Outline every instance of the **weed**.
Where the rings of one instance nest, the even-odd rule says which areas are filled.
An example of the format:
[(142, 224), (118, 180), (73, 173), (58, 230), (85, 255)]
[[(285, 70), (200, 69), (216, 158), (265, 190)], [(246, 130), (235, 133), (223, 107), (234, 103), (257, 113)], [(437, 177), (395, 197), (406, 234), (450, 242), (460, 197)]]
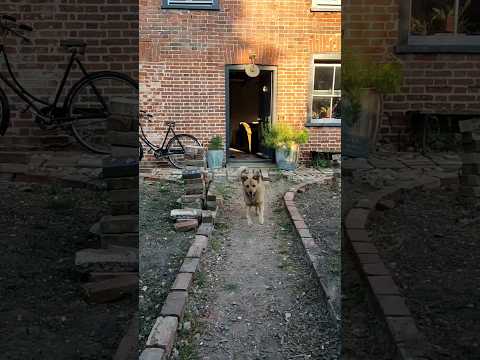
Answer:
[(228, 283), (223, 286), (224, 290), (233, 292), (234, 291), (238, 290), (239, 286), (238, 284), (232, 283)]
[(206, 273), (202, 271), (199, 271), (195, 276), (195, 281), (198, 287), (200, 288), (204, 288), (206, 284), (207, 278)]

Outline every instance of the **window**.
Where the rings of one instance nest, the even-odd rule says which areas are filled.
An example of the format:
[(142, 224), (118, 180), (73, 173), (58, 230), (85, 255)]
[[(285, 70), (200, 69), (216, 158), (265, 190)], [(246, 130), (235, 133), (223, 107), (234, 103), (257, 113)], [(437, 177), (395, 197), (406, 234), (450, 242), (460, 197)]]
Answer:
[(339, 123), (341, 116), (341, 107), (340, 103), (341, 97), (341, 65), (339, 61), (330, 61), (314, 60), (313, 77), (311, 119), (311, 124), (321, 124), (326, 122)]
[(421, 49), (428, 51), (449, 51), (454, 50), (465, 51), (472, 50), (477, 51), (480, 46), (480, 1), (476, 0), (410, 0), (401, 3), (400, 26), (400, 45)]
[(311, 11), (341, 11), (341, 0), (312, 0)]
[(219, 0), (162, 0), (162, 8), (175, 9), (186, 9), (207, 10), (219, 10)]

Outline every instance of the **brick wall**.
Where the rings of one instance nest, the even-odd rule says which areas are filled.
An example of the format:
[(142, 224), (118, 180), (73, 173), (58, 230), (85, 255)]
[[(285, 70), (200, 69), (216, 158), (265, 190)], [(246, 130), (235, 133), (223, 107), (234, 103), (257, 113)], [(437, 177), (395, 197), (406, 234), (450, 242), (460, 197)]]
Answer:
[(405, 79), (400, 93), (385, 97), (384, 109), (387, 114), (383, 120), (381, 132), (384, 139), (389, 138), (394, 142), (405, 132), (407, 125), (405, 115), (406, 111), (465, 112), (480, 113), (480, 54), (395, 54), (394, 48), (398, 41), (399, 7), (400, 0), (344, 0), (342, 4), (343, 30), (343, 47), (356, 54), (362, 54), (370, 57), (375, 61), (389, 61), (393, 58), (397, 58), (404, 66)]
[[(250, 53), (255, 52), (257, 64), (277, 66), (278, 74), (277, 109), (278, 121), (287, 121), (301, 128), (306, 124), (309, 99), (309, 85), (314, 53), (340, 53), (340, 13), (310, 12), (311, 1), (271, 0), (248, 1), (244, 0), (220, 0), (221, 11), (161, 10), (161, 0), (140, 0), (140, 61), (141, 107), (154, 115), (154, 121), (146, 127), (148, 136), (155, 141), (163, 136), (165, 120), (171, 119), (177, 122), (178, 131), (192, 133), (205, 144), (214, 133), (225, 137), (225, 64), (248, 64)], [(333, 148), (338, 150), (340, 146), (340, 128), (310, 128), (312, 142), (303, 148), (307, 150)]]
[[(32, 26), (35, 31), (29, 35), (33, 44), (23, 43), (16, 38), (9, 38), (6, 43), (10, 61), (20, 82), (35, 95), (52, 100), (54, 96), (70, 54), (59, 46), (61, 40), (70, 39), (84, 40), (88, 45), (86, 53), (81, 59), (88, 71), (111, 70), (123, 72), (134, 78), (138, 78), (138, 2), (134, 0), (57, 0), (45, 2), (41, 0), (21, 1), (8, 0), (0, 2), (0, 13), (16, 17), (18, 21)], [(4, 137), (0, 139), (0, 149), (44, 148), (48, 145), (65, 142), (65, 138), (60, 131), (43, 131), (35, 126), (30, 111), (22, 114), (18, 111), (26, 107), (1, 83), (1, 87), (6, 90), (9, 96), (12, 113), (12, 126)], [(71, 80), (79, 80), (80, 73), (76, 71), (71, 76)], [(6, 75), (6, 69), (1, 58), (0, 71)]]

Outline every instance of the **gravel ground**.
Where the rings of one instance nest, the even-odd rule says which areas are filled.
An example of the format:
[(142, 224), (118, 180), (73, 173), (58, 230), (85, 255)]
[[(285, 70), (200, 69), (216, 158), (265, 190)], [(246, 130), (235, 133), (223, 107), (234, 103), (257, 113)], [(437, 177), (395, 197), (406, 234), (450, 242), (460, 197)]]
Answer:
[(173, 222), (169, 217), (171, 210), (178, 207), (176, 201), (184, 192), (183, 185), (177, 181), (165, 181), (156, 182), (144, 182), (140, 189), (140, 282), (139, 311), (139, 351), (143, 350), (147, 338), (156, 319), (160, 314), (161, 308), (165, 299), (191, 243), (194, 237), (193, 232), (175, 232)]
[(269, 359), (273, 360), (290, 359), (339, 359), (339, 332), (330, 318), (319, 287), (307, 264), (292, 225), (283, 206), (281, 196), (292, 185), (282, 180), (269, 185), (266, 221), (263, 226), (254, 221), (254, 225), (247, 228), (241, 205), (240, 189), (236, 181), (224, 192), (231, 195), (225, 199), (225, 206), (221, 211), (209, 249), (202, 263), (202, 272), (197, 274), (185, 321), (187, 325), (179, 342), (176, 358), (186, 360)]
[(420, 331), (424, 333), (432, 347), (432, 358), (440, 360), (445, 359), (480, 359), (480, 349), (478, 335), (480, 331), (480, 268), (478, 264), (480, 257), (478, 242), (480, 230), (480, 207), (470, 206), (457, 198), (457, 193), (440, 190), (428, 192), (418, 190), (410, 192), (403, 198), (403, 202), (393, 209), (380, 214), (370, 226), (370, 230), (382, 256), (406, 298)]
[(296, 195), (295, 202), (307, 225), (315, 241), (319, 246), (321, 250), (322, 260), (320, 264), (321, 273), (324, 278), (329, 289), (331, 294), (338, 294), (334, 302), (337, 314), (340, 314), (341, 243), (341, 235), (340, 237), (341, 223), (340, 215), (341, 209), (341, 193), (339, 181), (332, 184), (317, 184), (309, 186), (306, 192)]
[[(394, 345), (388, 335), (385, 323), (377, 314), (367, 286), (357, 269), (352, 252), (342, 235), (342, 278), (341, 282), (342, 292), (342, 360), (389, 360), (393, 358)], [(348, 211), (358, 199), (375, 190), (368, 184), (352, 181), (351, 177), (343, 176), (342, 181), (342, 217), (344, 218)]]
[(137, 298), (127, 298), (111, 304), (87, 304), (81, 297), (79, 275), (75, 272), (74, 261), (75, 251), (99, 245), (89, 237), (89, 227), (109, 210), (105, 200), (105, 194), (81, 189), (64, 189), (53, 186), (2, 182), (0, 186), (2, 193), (0, 217), (0, 358), (12, 360), (36, 360), (40, 359), (59, 360), (71, 359), (94, 360), (110, 360), (126, 330), (128, 322), (136, 308)]

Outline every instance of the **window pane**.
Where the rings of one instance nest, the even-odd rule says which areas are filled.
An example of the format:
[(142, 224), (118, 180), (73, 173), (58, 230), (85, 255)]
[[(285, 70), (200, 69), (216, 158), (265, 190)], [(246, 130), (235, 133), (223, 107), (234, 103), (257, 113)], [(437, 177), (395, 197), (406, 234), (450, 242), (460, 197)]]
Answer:
[(340, 94), (341, 92), (341, 67), (339, 66), (340, 67), (336, 67), (335, 76), (335, 82), (334, 89), (336, 94)]
[(313, 99), (312, 110), (312, 118), (315, 119), (330, 118), (331, 116), (331, 111), (330, 107), (332, 98), (328, 97), (314, 97)]
[(333, 77), (334, 67), (332, 66), (324, 67), (326, 66), (316, 66), (315, 69), (314, 90), (324, 92), (330, 94), (332, 93), (333, 81)]
[(333, 102), (332, 109), (333, 107), (332, 114), (332, 118), (341, 119), (341, 107), (342, 109), (341, 102), (341, 98), (336, 97), (338, 98), (333, 98)]
[(480, 35), (480, 1), (476, 0), (460, 0), (459, 9), (458, 32), (459, 33), (471, 35)]
[(454, 33), (455, 29), (455, 0), (416, 0), (412, 2), (411, 27), (411, 33), (414, 35), (431, 35), (443, 33)]

